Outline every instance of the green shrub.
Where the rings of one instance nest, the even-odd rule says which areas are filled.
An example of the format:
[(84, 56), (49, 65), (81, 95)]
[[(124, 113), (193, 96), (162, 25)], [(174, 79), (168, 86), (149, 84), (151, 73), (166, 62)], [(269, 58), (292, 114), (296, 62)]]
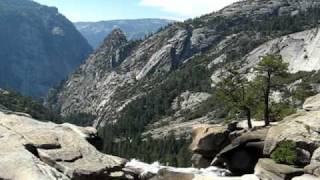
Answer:
[(271, 158), (276, 162), (281, 164), (294, 165), (297, 159), (296, 144), (295, 142), (291, 141), (284, 141), (279, 144), (279, 145), (271, 155)]
[(271, 107), (271, 113), (270, 115), (272, 120), (275, 121), (280, 121), (284, 119), (286, 117), (295, 113), (296, 113), (296, 108), (288, 103), (273, 103)]

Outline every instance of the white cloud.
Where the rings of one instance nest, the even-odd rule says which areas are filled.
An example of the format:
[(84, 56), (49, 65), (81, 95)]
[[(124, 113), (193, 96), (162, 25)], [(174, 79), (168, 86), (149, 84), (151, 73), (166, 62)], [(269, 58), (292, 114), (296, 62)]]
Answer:
[(218, 10), (234, 2), (238, 1), (240, 0), (141, 0), (140, 3), (141, 6), (144, 6), (157, 7), (164, 11), (177, 14), (181, 16), (188, 17), (194, 17), (213, 12)]

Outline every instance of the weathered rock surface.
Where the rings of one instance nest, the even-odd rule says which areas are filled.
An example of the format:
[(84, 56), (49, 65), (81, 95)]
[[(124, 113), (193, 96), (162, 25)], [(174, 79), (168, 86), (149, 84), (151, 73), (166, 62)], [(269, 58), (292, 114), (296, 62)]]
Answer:
[(320, 178), (310, 175), (306, 174), (301, 176), (295, 177), (291, 180), (317, 180)]
[(208, 93), (199, 92), (197, 93), (193, 93), (189, 91), (187, 91), (183, 93), (178, 97), (176, 98), (172, 104), (172, 109), (175, 110), (192, 110), (192, 109), (197, 107), (198, 106), (203, 102), (209, 99), (212, 95)]
[(320, 148), (319, 148), (317, 149), (316, 149), (313, 153), (310, 164), (304, 168), (306, 173), (315, 175), (316, 176), (319, 178), (320, 178)]
[(260, 179), (265, 180), (283, 180), (290, 179), (294, 177), (303, 175), (304, 173), (303, 169), (300, 169), (285, 165), (275, 163), (273, 160), (269, 159), (260, 159), (257, 164), (255, 168), (255, 175), (259, 177)]
[(320, 136), (319, 134), (320, 130), (320, 120), (319, 99), (319, 95), (316, 96), (307, 99), (303, 106), (306, 111), (300, 111), (297, 113), (286, 118), (276, 126), (271, 127), (268, 133), (265, 141), (264, 152), (265, 155), (268, 156), (277, 148), (280, 142), (285, 141), (292, 141), (296, 143), (298, 155), (297, 159), (295, 164), (304, 167), (306, 173), (314, 175), (320, 177), (320, 157), (319, 159)]
[(276, 126), (272, 127), (269, 131), (265, 143), (264, 154), (269, 155), (273, 152), (279, 143), (286, 140), (290, 140), (296, 143), (298, 148), (308, 151), (312, 154), (315, 149), (320, 146), (320, 137), (319, 133), (320, 127), (320, 111), (313, 111), (311, 112), (299, 112), (286, 118)]
[(67, 124), (58, 125), (58, 124), (39, 122), (27, 116), (17, 114), (10, 112), (2, 112), (1, 110), (0, 115), (0, 178), (18, 180), (40, 180), (44, 179), (48, 180), (65, 179), (65, 180), (72, 179), (82, 180), (103, 179), (110, 177), (110, 173), (121, 170), (127, 160), (120, 158), (103, 154), (97, 151), (87, 140), (93, 137), (97, 132), (92, 128), (80, 128), (73, 125)]
[(210, 113), (206, 114), (198, 118), (192, 119), (188, 119), (189, 115), (197, 111), (205, 102), (209, 101), (212, 96), (213, 95), (208, 93), (202, 92), (194, 92), (186, 91), (181, 94), (174, 99), (171, 105), (171, 110), (175, 113), (171, 116), (165, 117), (152, 124), (148, 125), (148, 127), (144, 135), (148, 134), (154, 139), (160, 139), (168, 136), (173, 134), (177, 137), (183, 137), (190, 140), (193, 128), (199, 124), (212, 123), (218, 123), (222, 121), (222, 120), (217, 119), (210, 117)]
[(317, 149), (313, 152), (313, 153), (311, 161), (311, 163), (320, 163), (320, 148), (319, 148)]
[(303, 109), (307, 111), (320, 111), (320, 94), (307, 98), (303, 105)]
[(211, 159), (206, 159), (208, 158), (203, 157), (203, 155), (199, 154), (193, 154), (191, 159), (192, 165), (193, 167), (198, 168), (205, 168), (209, 167), (211, 163)]
[(200, 125), (194, 129), (192, 137), (192, 144), (190, 145), (190, 149), (191, 149), (193, 153), (198, 153), (202, 155), (206, 158), (211, 159), (215, 157), (220, 151), (230, 143), (229, 134), (230, 132), (228, 128), (224, 126), (216, 125)]
[(311, 174), (317, 177), (318, 178), (320, 178), (320, 163), (313, 163), (309, 165), (304, 168), (304, 170), (307, 174)]
[(247, 65), (243, 66), (247, 68), (256, 66), (260, 62), (256, 60), (258, 60), (263, 56), (267, 54), (274, 53), (280, 53), (284, 61), (289, 63), (289, 71), (294, 73), (300, 71), (305, 71), (320, 70), (319, 58), (320, 56), (319, 52), (320, 52), (319, 46), (320, 42), (320, 33), (318, 29), (313, 29), (293, 34), (288, 35), (275, 39), (264, 44), (260, 46), (254, 50), (245, 57)]
[(159, 121), (148, 126), (148, 130), (143, 134), (146, 135), (150, 135), (154, 139), (160, 139), (168, 136), (172, 134), (176, 136), (177, 137), (183, 137), (187, 139), (190, 139), (193, 131), (193, 128), (198, 126), (200, 124), (206, 124), (214, 122), (218, 123), (222, 121), (220, 120), (212, 119), (206, 115), (206, 116), (187, 121), (182, 117), (169, 117), (162, 119)]
[(240, 136), (231, 141), (231, 143), (220, 151), (215, 158), (212, 163), (212, 165), (218, 166), (224, 165), (228, 169), (235, 174), (246, 174), (253, 173), (255, 166), (259, 159), (259, 158), (263, 158), (264, 141), (268, 132), (268, 128), (259, 129), (251, 131), (240, 134)]

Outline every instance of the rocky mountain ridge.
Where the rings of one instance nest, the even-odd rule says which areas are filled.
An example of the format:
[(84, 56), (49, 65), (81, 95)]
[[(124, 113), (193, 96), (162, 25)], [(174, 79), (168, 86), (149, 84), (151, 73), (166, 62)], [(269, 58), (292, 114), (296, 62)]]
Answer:
[(52, 7), (43, 6), (31, 0), (0, 0), (0, 18), (2, 25), (0, 28), (0, 46), (1, 50), (0, 55), (0, 87), (22, 93), (26, 95), (39, 98), (46, 96), (50, 88), (55, 87), (79, 66), (87, 57), (93, 51), (87, 42), (75, 28), (72, 23), (59, 13), (57, 9)]
[(157, 31), (161, 28), (166, 26), (174, 21), (162, 19), (134, 19), (132, 20), (112, 20), (108, 21), (90, 22), (78, 22), (74, 23), (76, 27), (88, 41), (94, 49), (98, 48), (102, 43), (104, 38), (108, 36), (113, 30), (118, 28), (123, 30), (129, 40), (137, 40), (142, 39), (146, 36)]
[[(78, 74), (73, 75), (65, 84), (59, 94), (57, 104), (61, 106), (61, 113), (66, 114), (76, 112), (80, 110), (95, 114), (99, 117), (95, 123), (97, 126), (103, 118), (102, 126), (105, 121), (112, 120), (114, 116), (113, 113), (123, 109), (123, 105), (129, 104), (136, 99), (141, 96), (150, 89), (151, 82), (153, 82), (152, 86), (157, 87), (157, 83), (153, 81), (159, 77), (164, 79), (174, 71), (183, 68), (189, 64), (207, 64), (212, 74), (217, 73), (216, 69), (226, 63), (232, 60), (232, 53), (241, 54), (244, 56), (263, 42), (278, 34), (285, 34), (290, 33), (287, 27), (282, 30), (274, 31), (274, 34), (268, 35), (263, 35), (263, 31), (255, 30), (242, 30), (239, 28), (238, 32), (232, 32), (230, 35), (226, 34), (231, 27), (237, 26), (243, 21), (258, 22), (265, 18), (266, 24), (271, 23), (278, 20), (280, 22), (282, 17), (289, 18), (305, 12), (307, 7), (312, 7), (318, 3), (318, 1), (244, 1), (234, 4), (216, 13), (204, 16), (189, 22), (175, 24), (156, 34), (140, 43), (138, 43), (117, 68), (97, 74), (87, 74), (84, 69), (91, 67), (90, 62), (94, 60), (94, 54), (81, 69)], [(247, 42), (250, 35), (251, 37), (248, 49), (240, 50), (238, 44)], [(105, 67), (94, 67), (98, 73), (103, 71)], [(91, 85), (84, 83), (87, 78), (92, 77)], [(125, 97), (121, 97), (121, 92), (125, 89), (126, 93)], [(104, 52), (101, 48), (96, 54)], [(249, 57), (248, 63), (252, 58), (254, 62), (254, 57)], [(103, 61), (110, 61), (106, 57)], [(139, 89), (145, 89), (145, 91), (136, 90)], [(254, 56), (261, 56), (262, 53)], [(85, 85), (85, 89), (80, 87)]]

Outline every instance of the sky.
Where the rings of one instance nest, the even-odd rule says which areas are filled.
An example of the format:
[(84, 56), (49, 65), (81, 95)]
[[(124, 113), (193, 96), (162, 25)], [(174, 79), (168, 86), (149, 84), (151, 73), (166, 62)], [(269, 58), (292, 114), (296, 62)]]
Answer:
[(84, 21), (97, 21), (104, 20), (127, 19), (150, 18), (162, 18), (176, 20), (184, 20), (190, 18), (192, 18), (218, 10), (238, 0), (33, 0), (35, 1), (48, 6), (54, 6), (58, 8), (60, 12), (73, 22)]

